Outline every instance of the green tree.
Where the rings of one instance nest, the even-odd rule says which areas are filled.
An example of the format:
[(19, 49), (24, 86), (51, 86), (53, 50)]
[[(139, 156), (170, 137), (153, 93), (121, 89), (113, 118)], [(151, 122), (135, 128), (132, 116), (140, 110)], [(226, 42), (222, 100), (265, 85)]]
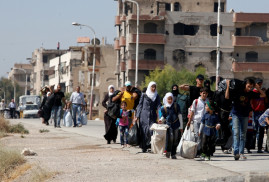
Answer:
[[(14, 99), (14, 85), (12, 81), (13, 80), (6, 79), (8, 78), (1, 77), (0, 82), (0, 96), (3, 100), (4, 98), (4, 92), (5, 94), (5, 102), (8, 103), (10, 102), (13, 97)], [(16, 91), (16, 101), (18, 105), (19, 97), (22, 95), (24, 95), (24, 92), (16, 82), (15, 81)]]
[(204, 74), (206, 79), (208, 77), (205, 75), (206, 71), (204, 67), (198, 67), (195, 72), (188, 71), (185, 67), (179, 70), (177, 70), (170, 65), (166, 65), (162, 70), (158, 68), (154, 69), (156, 70), (150, 72), (148, 76), (145, 77), (145, 81), (142, 83), (141, 87), (147, 87), (150, 81), (155, 81), (157, 84), (157, 91), (162, 99), (167, 92), (171, 92), (171, 88), (173, 84), (175, 84), (179, 85), (184, 84), (195, 85), (196, 83), (195, 81), (198, 74)]

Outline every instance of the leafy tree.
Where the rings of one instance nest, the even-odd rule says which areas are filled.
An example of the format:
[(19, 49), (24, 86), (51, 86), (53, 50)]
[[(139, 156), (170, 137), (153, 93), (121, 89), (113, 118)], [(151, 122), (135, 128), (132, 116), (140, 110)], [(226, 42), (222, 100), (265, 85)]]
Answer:
[(171, 92), (172, 85), (175, 84), (179, 85), (183, 84), (196, 85), (196, 81), (195, 81), (198, 74), (202, 74), (206, 76), (205, 74), (206, 72), (205, 68), (201, 67), (198, 67), (195, 72), (192, 72), (184, 68), (177, 70), (170, 65), (166, 65), (162, 70), (158, 68), (157, 68), (153, 71), (152, 71), (148, 74), (150, 75), (145, 77), (145, 81), (142, 83), (141, 87), (147, 87), (150, 81), (155, 81), (157, 84), (157, 91), (162, 99), (167, 92)]
[[(14, 99), (14, 86), (13, 81), (3, 77), (1, 77), (0, 82), (0, 96), (3, 100), (4, 98), (4, 92), (5, 94), (5, 102), (8, 103), (10, 102), (13, 97)], [(24, 93), (24, 92), (16, 82), (15, 81), (16, 91), (16, 101), (18, 104), (19, 98), (20, 96), (25, 94)]]

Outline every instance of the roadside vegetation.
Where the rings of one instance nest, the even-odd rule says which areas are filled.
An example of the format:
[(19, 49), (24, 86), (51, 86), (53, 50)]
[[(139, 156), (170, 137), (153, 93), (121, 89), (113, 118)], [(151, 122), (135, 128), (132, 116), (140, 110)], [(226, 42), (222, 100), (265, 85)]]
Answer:
[(47, 129), (40, 129), (39, 132), (42, 133), (46, 133), (50, 131)]
[(41, 166), (37, 166), (36, 168), (31, 171), (31, 176), (29, 181), (34, 182), (43, 182), (60, 173), (56, 172), (51, 172), (45, 169), (40, 167)]
[(0, 138), (1, 138), (7, 135), (7, 133), (18, 133), (23, 135), (24, 134), (29, 134), (29, 131), (26, 129), (25, 129), (23, 125), (19, 123), (20, 124), (12, 125), (10, 124), (9, 121), (2, 117), (0, 117)]

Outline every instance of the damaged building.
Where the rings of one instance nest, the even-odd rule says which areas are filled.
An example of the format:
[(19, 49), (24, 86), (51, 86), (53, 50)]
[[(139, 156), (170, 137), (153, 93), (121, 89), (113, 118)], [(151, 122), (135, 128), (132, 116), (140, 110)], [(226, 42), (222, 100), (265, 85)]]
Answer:
[[(218, 0), (193, 0), (189, 1), (179, 0), (137, 0), (140, 12), (139, 21), (139, 50), (138, 57), (139, 61), (138, 84), (144, 81), (144, 76), (148, 74), (150, 70), (153, 70), (158, 67), (163, 68), (165, 64), (169, 64), (178, 69), (184, 67), (194, 72), (199, 65), (205, 67), (209, 76), (214, 79), (216, 71), (216, 53), (217, 31), (217, 20)], [(118, 0), (118, 14), (116, 17), (115, 26), (117, 27), (118, 33), (115, 43), (115, 49), (117, 52), (117, 67), (118, 83), (121, 87), (126, 80), (134, 82), (135, 78), (136, 47), (137, 17), (137, 8), (134, 3), (126, 1)], [(220, 76), (227, 78), (233, 78), (231, 70), (233, 58), (233, 50), (232, 39), (234, 32), (233, 13), (226, 13), (226, 0), (221, 0), (221, 6), (220, 47), (221, 55), (220, 63), (221, 71)]]

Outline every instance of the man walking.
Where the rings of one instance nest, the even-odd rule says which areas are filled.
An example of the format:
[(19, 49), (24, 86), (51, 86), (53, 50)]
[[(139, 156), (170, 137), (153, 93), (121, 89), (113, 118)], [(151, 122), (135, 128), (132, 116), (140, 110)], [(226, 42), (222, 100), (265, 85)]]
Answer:
[(0, 103), (0, 112), (1, 116), (4, 116), (4, 111), (6, 107), (5, 101), (3, 98), (2, 101)]
[[(80, 123), (81, 119), (81, 114), (82, 106), (86, 105), (84, 98), (83, 92), (82, 94), (80, 91), (80, 86), (77, 86), (76, 89), (76, 91), (72, 93), (71, 98), (70, 96), (70, 101), (72, 104), (72, 111), (74, 126), (72, 127), (77, 127), (77, 126), (81, 127), (83, 125)], [(77, 112), (78, 114), (78, 124), (77, 121)]]
[(54, 105), (52, 109), (52, 110), (54, 113), (54, 127), (60, 128), (61, 113), (62, 107), (62, 103), (65, 104), (65, 96), (63, 92), (61, 90), (61, 85), (59, 84), (58, 83), (57, 88), (54, 92), (54, 99), (55, 97)]
[(14, 100), (13, 98), (9, 104), (10, 114), (10, 115), (12, 119), (15, 118), (16, 102), (15, 104)]

